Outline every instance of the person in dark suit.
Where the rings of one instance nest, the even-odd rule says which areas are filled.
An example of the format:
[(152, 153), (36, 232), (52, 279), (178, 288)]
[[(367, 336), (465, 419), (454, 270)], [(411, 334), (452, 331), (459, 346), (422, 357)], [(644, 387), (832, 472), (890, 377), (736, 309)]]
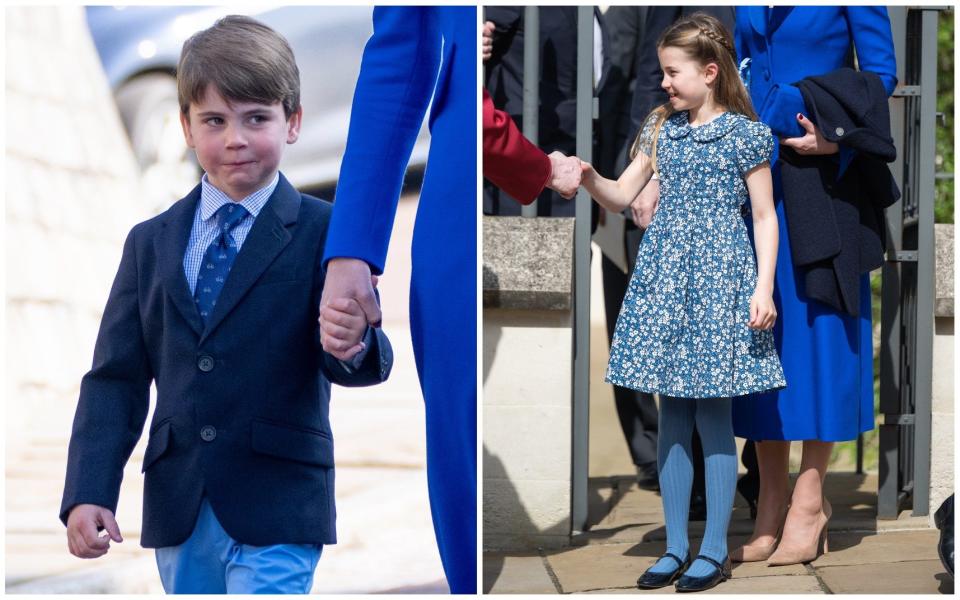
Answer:
[[(330, 385), (361, 386), (384, 382), (392, 366), (392, 348), (382, 331), (368, 327), (358, 306), (339, 304), (329, 308), (325, 318), (339, 322), (350, 344), (361, 350), (347, 363), (322, 351), (318, 318), (324, 274), (321, 259), (332, 209), (329, 203), (297, 192), (277, 169), (285, 145), (297, 141), (300, 125), (299, 79), (293, 55), (285, 40), (269, 28), (247, 17), (226, 17), (185, 42), (177, 75), (184, 133), (205, 172), (200, 184), (163, 214), (135, 226), (127, 237), (118, 271), (103, 314), (90, 371), (83, 378), (71, 437), (60, 518), (67, 526), (68, 546), (75, 556), (96, 559), (122, 538), (115, 517), (124, 466), (144, 428), (153, 382), (158, 392), (142, 467), (145, 473), (141, 545), (155, 549), (161, 580), (167, 593), (308, 593), (322, 545), (336, 543), (333, 439), (328, 416)], [(97, 527), (105, 528), (109, 535), (98, 538)]]
[[(568, 156), (576, 153), (577, 20), (577, 6), (540, 7), (540, 52), (541, 66), (539, 91), (540, 99), (538, 147), (548, 154), (556, 151)], [(485, 62), (484, 86), (490, 93), (494, 106), (505, 112), (522, 128), (523, 83), (524, 7), (489, 6), (485, 9), (485, 20), (495, 24), (489, 58)], [(483, 213), (507, 216), (520, 214), (520, 202), (491, 184), (485, 184)], [(575, 203), (548, 188), (538, 196), (537, 211), (539, 216), (575, 216)], [(607, 84), (610, 63), (604, 50), (608, 45), (605, 20), (599, 9), (594, 9), (594, 17), (601, 34), (598, 40), (600, 53), (595, 53), (595, 65), (601, 65), (595, 76), (595, 89), (598, 95)]]

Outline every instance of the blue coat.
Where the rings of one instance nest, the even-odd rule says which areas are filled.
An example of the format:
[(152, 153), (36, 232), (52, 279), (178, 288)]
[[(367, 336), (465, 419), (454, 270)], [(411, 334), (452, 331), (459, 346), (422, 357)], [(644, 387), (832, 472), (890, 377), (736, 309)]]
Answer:
[(65, 522), (72, 506), (89, 502), (116, 511), (123, 469), (143, 429), (149, 406), (151, 381), (156, 384), (157, 396), (143, 467), (145, 474), (141, 544), (146, 547), (174, 546), (185, 541), (193, 530), (203, 494), (207, 496), (219, 522), (231, 537), (247, 545), (335, 543), (333, 438), (328, 417), (331, 382), (347, 386), (371, 385), (385, 380), (393, 363), (388, 338), (379, 329), (360, 367), (352, 373), (320, 348), (318, 316), (324, 274), (320, 261), (331, 210), (329, 203), (298, 193), (281, 174), (277, 188), (256, 219), (240, 251), (206, 326), (198, 313), (183, 270), (183, 260), (200, 194), (200, 186), (160, 215), (134, 227), (127, 238), (119, 268), (102, 318), (91, 369), (83, 378), (72, 432), (60, 518)]
[(429, 104), (431, 144), (418, 207), (411, 252), (410, 325), (415, 357), (426, 406), (427, 464), (431, 509), (441, 558), (450, 588), (455, 593), (476, 593), (476, 344), (477, 112), (479, 95), (476, 70), (478, 33), (475, 7), (419, 6), (374, 8), (374, 33), (366, 45), (353, 104), (348, 140), (340, 174), (325, 258), (352, 257), (365, 260), (376, 274), (384, 270), (386, 253), (406, 165)]
[[(739, 57), (750, 57), (750, 93), (761, 121), (768, 125), (776, 137), (799, 137), (805, 133), (795, 117), (797, 113), (806, 113), (803, 99), (798, 88), (792, 84), (808, 76), (826, 74), (844, 66), (851, 66), (849, 51), (852, 42), (856, 48), (860, 70), (871, 71), (880, 76), (889, 96), (896, 85), (895, 58), (886, 8), (875, 6), (820, 6), (778, 7), (749, 6), (737, 8), (736, 30), (735, 37)], [(790, 48), (784, 52), (771, 52), (771, 48)]]
[[(779, 316), (773, 331), (788, 387), (776, 392), (745, 397), (734, 403), (734, 428), (737, 435), (754, 440), (808, 440), (837, 441), (850, 440), (873, 427), (872, 334), (869, 282), (867, 274), (859, 276), (859, 303), (856, 317), (809, 297), (802, 272), (795, 267), (791, 258), (793, 244), (784, 209), (780, 156), (776, 151), (771, 166), (780, 238), (774, 294)], [(811, 76), (824, 75), (851, 64), (851, 49), (855, 47), (860, 69), (877, 74), (889, 95), (896, 83), (896, 65), (890, 25), (885, 7), (869, 6), (812, 6), (786, 7), (745, 6), (736, 8), (736, 44), (741, 59), (750, 58), (750, 94), (761, 121), (770, 126), (776, 138), (797, 137), (805, 133), (795, 116), (800, 112), (810, 117), (799, 89), (793, 84)], [(838, 160), (842, 170), (853, 154), (841, 144), (841, 154), (829, 160)]]

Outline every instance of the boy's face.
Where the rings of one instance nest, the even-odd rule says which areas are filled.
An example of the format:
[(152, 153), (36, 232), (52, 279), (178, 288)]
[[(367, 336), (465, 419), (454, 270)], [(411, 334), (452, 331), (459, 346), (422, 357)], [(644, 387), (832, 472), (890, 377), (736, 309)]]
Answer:
[(212, 83), (207, 89), (202, 101), (191, 103), (188, 115), (180, 115), (187, 145), (195, 150), (199, 163), (206, 173), (210, 182), (237, 202), (268, 184), (277, 172), (284, 146), (295, 142), (298, 138), (302, 112), (301, 108), (287, 120), (279, 100), (271, 105), (249, 102), (227, 102)]

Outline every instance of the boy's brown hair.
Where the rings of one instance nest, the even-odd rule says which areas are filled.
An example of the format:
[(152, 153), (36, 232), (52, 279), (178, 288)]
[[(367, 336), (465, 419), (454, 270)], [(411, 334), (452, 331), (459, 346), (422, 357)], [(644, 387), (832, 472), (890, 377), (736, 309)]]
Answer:
[(280, 101), (287, 119), (300, 108), (300, 84), (299, 73), (291, 47), (285, 39), (270, 27), (246, 16), (230, 15), (220, 19), (212, 26), (191, 36), (183, 45), (177, 71), (178, 100), (183, 114), (188, 116), (190, 103), (202, 101), (209, 84), (213, 84), (227, 101), (269, 104)]

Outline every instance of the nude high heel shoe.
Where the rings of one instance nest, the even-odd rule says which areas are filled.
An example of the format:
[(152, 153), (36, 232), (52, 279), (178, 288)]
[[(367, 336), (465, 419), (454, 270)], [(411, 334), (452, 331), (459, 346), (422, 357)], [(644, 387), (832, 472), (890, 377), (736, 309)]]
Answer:
[(778, 529), (773, 541), (769, 545), (744, 544), (730, 553), (730, 558), (732, 562), (737, 563), (765, 561), (773, 554), (776, 549), (783, 531), (784, 524), (789, 507), (789, 506), (783, 511)]
[(820, 555), (821, 545), (823, 554), (828, 553), (828, 522), (832, 514), (832, 507), (824, 497), (821, 511), (818, 516), (819, 522), (816, 536), (812, 539), (810, 544), (802, 548), (778, 548), (767, 561), (768, 566), (779, 566), (812, 562)]

